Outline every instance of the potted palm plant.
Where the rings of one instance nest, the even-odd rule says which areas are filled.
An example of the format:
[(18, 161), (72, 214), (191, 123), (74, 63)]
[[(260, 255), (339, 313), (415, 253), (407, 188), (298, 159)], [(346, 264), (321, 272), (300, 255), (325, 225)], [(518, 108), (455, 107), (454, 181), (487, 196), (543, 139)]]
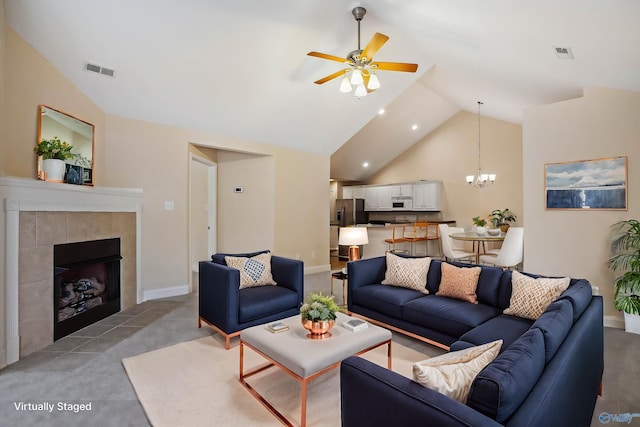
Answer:
[(508, 207), (502, 210), (498, 209), (494, 210), (490, 213), (490, 219), (495, 229), (496, 228), (500, 228), (502, 232), (506, 232), (510, 226), (509, 222), (516, 222), (517, 217)]
[(74, 158), (75, 155), (72, 152), (73, 146), (64, 141), (62, 141), (55, 135), (51, 140), (42, 140), (34, 149), (34, 150), (38, 156), (42, 156), (43, 162), (43, 169), (45, 172), (45, 179), (48, 181), (63, 182), (65, 170), (66, 171), (65, 160)]
[(616, 222), (611, 227), (612, 242), (611, 247), (612, 255), (608, 262), (609, 268), (615, 271), (623, 271), (622, 275), (614, 279), (615, 292), (614, 297), (614, 304), (616, 308), (624, 313), (625, 323), (625, 331), (640, 334), (640, 221), (632, 219)]

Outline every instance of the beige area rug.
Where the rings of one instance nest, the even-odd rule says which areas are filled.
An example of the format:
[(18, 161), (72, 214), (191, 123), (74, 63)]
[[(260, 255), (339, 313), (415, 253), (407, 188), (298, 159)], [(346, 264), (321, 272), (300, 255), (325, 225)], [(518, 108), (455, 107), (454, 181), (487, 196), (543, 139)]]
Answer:
[[(151, 424), (156, 427), (171, 426), (278, 426), (283, 425), (239, 383), (239, 346), (227, 350), (211, 336), (123, 359), (123, 365)], [(273, 367), (261, 373), (248, 378), (248, 382), (295, 425), (300, 424), (300, 383), (278, 368)], [(311, 381), (307, 390), (307, 426), (340, 426), (339, 367)], [(412, 377), (412, 364), (429, 356), (394, 342), (392, 346), (393, 370), (407, 377)], [(363, 357), (385, 367), (387, 345), (366, 353)], [(265, 359), (245, 347), (245, 370), (265, 364)]]

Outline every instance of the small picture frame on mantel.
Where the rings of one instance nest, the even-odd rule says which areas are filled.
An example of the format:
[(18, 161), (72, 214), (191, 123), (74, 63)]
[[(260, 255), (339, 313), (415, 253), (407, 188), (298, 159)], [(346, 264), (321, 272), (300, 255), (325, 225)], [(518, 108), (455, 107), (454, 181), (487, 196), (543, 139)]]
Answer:
[(545, 209), (550, 210), (627, 210), (628, 191), (627, 184), (627, 156), (545, 164)]

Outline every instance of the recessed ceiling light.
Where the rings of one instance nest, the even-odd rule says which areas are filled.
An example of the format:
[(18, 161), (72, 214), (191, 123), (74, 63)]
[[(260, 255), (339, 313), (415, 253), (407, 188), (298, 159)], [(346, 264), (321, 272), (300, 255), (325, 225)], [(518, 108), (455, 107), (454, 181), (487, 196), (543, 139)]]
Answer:
[(416, 130), (418, 129), (418, 125), (416, 124), (415, 124), (410, 128), (415, 131)]
[(381, 108), (378, 112), (379, 115), (383, 115), (385, 113), (385, 109), (383, 108)]
[(361, 165), (365, 168), (367, 168), (369, 165), (369, 163), (367, 162), (365, 162)]

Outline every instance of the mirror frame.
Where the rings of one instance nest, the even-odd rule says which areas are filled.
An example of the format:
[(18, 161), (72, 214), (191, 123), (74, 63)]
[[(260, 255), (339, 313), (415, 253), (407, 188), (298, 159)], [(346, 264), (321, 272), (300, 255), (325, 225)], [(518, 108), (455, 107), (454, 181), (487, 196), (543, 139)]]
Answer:
[[(38, 145), (42, 141), (43, 129), (43, 122), (42, 118), (47, 109), (55, 112), (65, 117), (80, 126), (85, 125), (90, 128), (91, 136), (91, 156), (89, 159), (91, 162), (91, 168), (89, 168), (89, 179), (85, 178), (84, 185), (93, 186), (93, 179), (95, 165), (95, 161), (94, 157), (95, 153), (95, 127), (94, 125), (79, 118), (59, 110), (43, 104), (39, 104), (38, 107), (38, 120), (37, 143)], [(41, 156), (37, 156), (37, 176), (40, 177), (42, 169), (42, 163)], [(68, 127), (73, 133), (73, 129), (63, 124), (63, 126)]]

